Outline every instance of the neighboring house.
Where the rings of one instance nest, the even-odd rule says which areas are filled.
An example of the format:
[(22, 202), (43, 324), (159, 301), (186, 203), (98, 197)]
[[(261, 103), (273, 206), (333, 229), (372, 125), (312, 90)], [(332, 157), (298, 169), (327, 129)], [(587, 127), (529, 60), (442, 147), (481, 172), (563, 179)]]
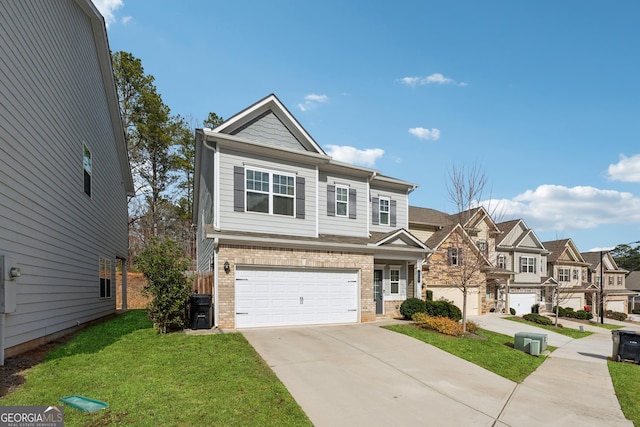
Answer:
[(213, 272), (214, 325), (221, 328), (243, 328), (267, 326), (362, 322), (375, 320), (377, 316), (397, 316), (401, 302), (407, 298), (421, 294), (419, 275), (428, 248), (408, 231), (408, 197), (417, 185), (382, 175), (374, 170), (338, 162), (329, 157), (276, 97), (273, 93), (230, 118), (214, 129), (197, 129), (193, 221), (198, 226), (197, 249), (199, 270)]
[(0, 2), (0, 163), (1, 200), (0, 209), (0, 361), (89, 322), (116, 312), (115, 277), (116, 264), (127, 258), (127, 196), (134, 192), (113, 78), (108, 42), (103, 18), (89, 0), (62, 0), (54, 1), (22, 0)]
[(433, 300), (444, 299), (451, 301), (460, 308), (463, 309), (463, 283), (467, 290), (467, 315), (476, 315), (501, 309), (504, 304), (504, 286), (509, 276), (509, 272), (497, 268), (491, 261), (495, 256), (495, 240), (500, 231), (484, 208), (479, 208), (452, 215), (448, 215), (433, 209), (410, 206), (409, 211), (409, 231), (419, 237), (433, 252), (428, 255), (428, 262), (424, 264), (422, 277), (423, 289), (422, 298), (425, 298), (427, 289), (433, 291)]
[(550, 309), (551, 298), (556, 287), (557, 283), (552, 277), (548, 277), (547, 270), (547, 257), (550, 253), (542, 244), (533, 230), (529, 228), (521, 218), (497, 224), (498, 229), (503, 233), (496, 239), (495, 260), (495, 267), (512, 273), (507, 282), (507, 289), (508, 297), (507, 306), (514, 309), (518, 315), (532, 313), (532, 306), (538, 304), (541, 309)]
[[(597, 252), (585, 252), (581, 254), (585, 261), (589, 264), (587, 280), (594, 291), (592, 300), (587, 301), (593, 304), (594, 313), (599, 313), (599, 297), (601, 288), (604, 298), (604, 307), (605, 311), (612, 311), (624, 313), (628, 313), (628, 299), (638, 294), (626, 288), (626, 278), (627, 270), (619, 268), (613, 257), (609, 251)], [(600, 287), (603, 282), (604, 288)]]
[(551, 253), (547, 256), (547, 268), (549, 276), (554, 278), (558, 286), (556, 295), (547, 294), (545, 300), (547, 311), (552, 311), (557, 302), (559, 306), (576, 310), (582, 310), (586, 306), (591, 306), (591, 299), (594, 291), (588, 280), (588, 264), (572, 240), (573, 239), (560, 239), (558, 240), (543, 242), (544, 247)]
[(632, 310), (640, 308), (640, 271), (632, 271), (625, 277), (626, 288), (631, 291), (635, 292), (635, 295), (630, 296), (629, 299), (630, 309)]

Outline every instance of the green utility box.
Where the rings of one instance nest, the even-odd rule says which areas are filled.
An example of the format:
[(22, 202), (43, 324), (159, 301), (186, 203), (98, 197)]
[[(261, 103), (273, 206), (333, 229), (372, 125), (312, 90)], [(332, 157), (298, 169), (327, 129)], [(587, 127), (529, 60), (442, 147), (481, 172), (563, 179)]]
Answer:
[[(531, 341), (535, 340), (540, 342), (539, 352), (545, 351), (547, 347), (547, 334), (536, 333), (528, 332), (517, 332), (514, 337), (514, 348), (523, 351), (530, 352), (530, 347)], [(526, 338), (529, 342), (524, 342)]]

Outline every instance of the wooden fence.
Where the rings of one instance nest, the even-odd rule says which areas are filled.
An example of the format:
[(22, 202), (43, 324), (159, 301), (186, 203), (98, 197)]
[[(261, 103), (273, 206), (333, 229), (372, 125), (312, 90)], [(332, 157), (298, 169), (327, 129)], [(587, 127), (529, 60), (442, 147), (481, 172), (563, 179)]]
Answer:
[(194, 279), (192, 289), (193, 292), (199, 294), (206, 294), (213, 295), (213, 272), (198, 272), (194, 275)]

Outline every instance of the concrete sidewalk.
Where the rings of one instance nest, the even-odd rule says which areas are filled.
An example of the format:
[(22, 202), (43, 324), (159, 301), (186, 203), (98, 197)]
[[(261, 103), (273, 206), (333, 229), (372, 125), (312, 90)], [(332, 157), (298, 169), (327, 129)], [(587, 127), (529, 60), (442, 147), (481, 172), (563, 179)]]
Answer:
[[(547, 331), (536, 328), (538, 332), (547, 333), (549, 344), (558, 347), (543, 364), (522, 383), (517, 386), (513, 395), (508, 401), (496, 425), (515, 426), (556, 426), (579, 425), (618, 426), (633, 426), (633, 423), (625, 418), (620, 408), (607, 367), (607, 359), (612, 353), (612, 335), (610, 330), (571, 321), (563, 318), (560, 322), (566, 327), (577, 329), (582, 325), (594, 334), (584, 338), (572, 339)], [(489, 315), (476, 320), (489, 329), (507, 330), (515, 325), (526, 326), (517, 322), (502, 319), (500, 315)], [(625, 329), (638, 330), (637, 326), (607, 319), (605, 323), (623, 324)]]

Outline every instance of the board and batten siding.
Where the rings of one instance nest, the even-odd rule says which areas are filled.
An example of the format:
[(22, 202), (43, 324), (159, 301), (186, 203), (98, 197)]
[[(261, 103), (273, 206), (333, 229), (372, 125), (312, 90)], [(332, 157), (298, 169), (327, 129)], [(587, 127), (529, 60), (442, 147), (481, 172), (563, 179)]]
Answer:
[[(289, 163), (257, 155), (225, 149), (221, 149), (220, 154), (220, 169), (219, 173), (220, 185), (220, 228), (226, 231), (240, 231), (312, 237), (316, 237), (316, 167), (293, 162)], [(296, 182), (300, 176), (305, 179), (305, 214), (303, 219), (292, 216), (274, 215), (255, 212), (234, 212), (234, 167), (254, 168), (295, 174)]]
[(251, 140), (258, 141), (280, 147), (302, 151), (307, 151), (302, 145), (291, 133), (275, 114), (269, 110), (255, 120), (232, 134)]
[[(23, 273), (17, 280), (17, 310), (5, 316), (5, 345), (6, 349), (115, 312), (115, 272), (116, 256), (127, 257), (127, 201), (108, 104), (90, 19), (73, 0), (45, 1), (8, 0), (0, 8), (0, 183), (2, 190), (0, 201), (0, 254), (14, 258)], [(99, 298), (99, 256), (111, 258), (111, 298)], [(83, 143), (90, 149), (92, 159), (91, 198), (83, 192)]]
[[(367, 182), (363, 179), (359, 180), (343, 175), (332, 174), (321, 171), (319, 177), (319, 193), (318, 202), (319, 234), (338, 235), (361, 237), (368, 237), (367, 223), (369, 216), (367, 215), (368, 205)], [(355, 191), (355, 205), (349, 205), (349, 215), (346, 217), (338, 216), (333, 212), (329, 212), (329, 202), (335, 207), (335, 192), (330, 194), (328, 186), (347, 186), (351, 192)], [(355, 208), (355, 212), (351, 212), (351, 208)]]
[[(404, 192), (398, 192), (382, 188), (378, 188), (371, 186), (370, 193), (372, 202), (369, 207), (370, 211), (369, 215), (371, 224), (370, 225), (370, 231), (377, 232), (389, 232), (396, 229), (403, 228), (408, 229), (408, 195)], [(391, 202), (395, 201), (395, 224), (386, 225), (374, 224), (373, 217), (373, 198), (387, 197)]]

